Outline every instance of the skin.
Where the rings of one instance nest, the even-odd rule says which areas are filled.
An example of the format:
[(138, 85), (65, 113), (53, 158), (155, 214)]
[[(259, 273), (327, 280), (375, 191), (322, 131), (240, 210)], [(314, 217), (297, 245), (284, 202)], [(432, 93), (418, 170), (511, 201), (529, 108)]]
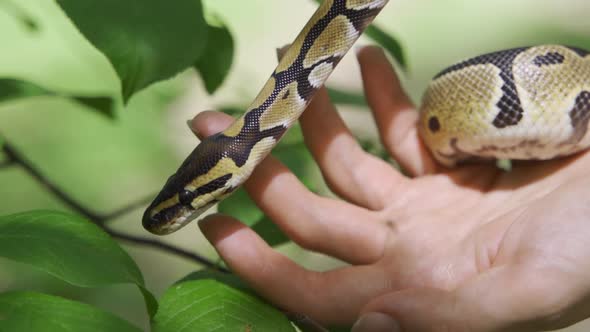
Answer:
[[(364, 152), (344, 124), (324, 91), (320, 91), (301, 119), (306, 142), (330, 187), (341, 199), (321, 197), (307, 190), (287, 168), (274, 158), (268, 156), (244, 186), (256, 203), (292, 240), (304, 248), (339, 258), (351, 265), (326, 272), (306, 270), (270, 247), (254, 232), (236, 220), (223, 215), (211, 215), (199, 222), (202, 231), (231, 269), (271, 302), (290, 311), (305, 314), (327, 325), (351, 325), (362, 316), (354, 331), (533, 331), (564, 327), (590, 316), (590, 194), (590, 154), (586, 153), (560, 160), (517, 163), (511, 172), (504, 172), (491, 165), (470, 165), (448, 170), (437, 165), (421, 142), (416, 126), (418, 114), (381, 49), (367, 46), (358, 52), (365, 91), (384, 145), (410, 175), (403, 175), (389, 164)], [(197, 136), (204, 137), (222, 130), (233, 121), (222, 113), (202, 112), (192, 121)]]

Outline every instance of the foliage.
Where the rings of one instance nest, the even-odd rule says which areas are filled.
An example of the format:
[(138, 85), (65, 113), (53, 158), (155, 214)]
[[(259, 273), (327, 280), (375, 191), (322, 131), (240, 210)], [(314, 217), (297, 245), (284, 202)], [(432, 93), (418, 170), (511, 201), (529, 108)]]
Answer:
[(188, 276), (173, 286), (165, 293), (160, 302), (160, 310), (154, 318), (153, 330), (158, 332), (177, 331), (246, 331), (250, 330), (271, 331), (295, 331), (287, 318), (278, 310), (270, 306), (249, 291), (238, 279), (225, 274), (212, 271), (201, 271)]
[(67, 331), (77, 331), (100, 332), (108, 331), (127, 332), (137, 332), (142, 331), (123, 319), (83, 303), (67, 300), (59, 297), (30, 292), (12, 292), (0, 294), (0, 331), (58, 332)]
[[(59, 202), (76, 213), (51, 210), (36, 210), (0, 216), (0, 256), (44, 272), (68, 284), (86, 288), (95, 288), (118, 284), (135, 284), (143, 297), (153, 331), (295, 331), (294, 323), (302, 330), (312, 330), (263, 300), (236, 276), (227, 272), (221, 264), (209, 261), (201, 256), (148, 238), (138, 237), (113, 230), (107, 222), (121, 214), (113, 213), (107, 218), (91, 212), (50, 181), (47, 175), (9, 148), (10, 139), (0, 136), (0, 169), (13, 165), (18, 166), (56, 197)], [(213, 94), (221, 87), (233, 63), (235, 47), (231, 30), (221, 18), (205, 9), (200, 0), (176, 0), (173, 5), (163, 0), (56, 0), (59, 7), (87, 42), (109, 62), (118, 80), (114, 95), (90, 93), (62, 88), (50, 88), (28, 77), (0, 76), (0, 104), (7, 105), (16, 101), (38, 98), (66, 100), (103, 115), (99, 121), (116, 121), (116, 106), (133, 104), (136, 94), (154, 83), (170, 80), (187, 71), (196, 71), (201, 78), (208, 93)], [(38, 292), (0, 292), (0, 331), (140, 331), (137, 327), (117, 316), (81, 301)], [(136, 262), (115, 239), (161, 249), (208, 266), (208, 270), (197, 271), (169, 287), (159, 301), (152, 295)], [(321, 184), (321, 175), (304, 143), (300, 127), (296, 125), (288, 133), (272, 154), (293, 171), (310, 190), (320, 192), (325, 189)], [(241, 188), (232, 196), (218, 205), (219, 211), (237, 217), (251, 227), (272, 246), (279, 246), (289, 242), (288, 238), (252, 201)], [(407, 70), (407, 60), (401, 44), (381, 27), (373, 25), (368, 28), (366, 36), (383, 47), (403, 70)], [(34, 33), (42, 33), (44, 27), (20, 10), (16, 0), (0, 1), (0, 10), (6, 9), (24, 27)], [(366, 107), (366, 101), (360, 93), (329, 88), (330, 97), (338, 104)], [(556, 40), (568, 41), (579, 46), (590, 46), (587, 36), (563, 35), (550, 28), (546, 33), (536, 35), (554, 35)], [(371, 140), (361, 140), (361, 145), (368, 151), (385, 159), (389, 158), (380, 145)], [(224, 112), (238, 116), (245, 107), (225, 107)]]
[(43, 96), (52, 97), (60, 97), (69, 99), (75, 102), (93, 109), (104, 115), (110, 117), (114, 117), (114, 100), (109, 97), (76, 95), (69, 93), (59, 93), (40, 86), (34, 83), (18, 79), (4, 78), (0, 78), (0, 103), (7, 102), (17, 99), (39, 97)]
[[(93, 287), (129, 283), (137, 286), (145, 301), (153, 331), (211, 330), (296, 331), (289, 317), (260, 298), (234, 275), (212, 270), (203, 270), (190, 275), (170, 287), (158, 302), (145, 285), (143, 275), (134, 261), (113, 238), (159, 247), (198, 260), (213, 267), (213, 263), (199, 257), (148, 239), (143, 239), (115, 232), (106, 224), (108, 220), (81, 206), (20, 155), (3, 139), (5, 156), (0, 159), (0, 167), (15, 164), (22, 167), (78, 214), (46, 210), (38, 210), (0, 216), (0, 256), (32, 267), (78, 287)], [(214, 13), (206, 17), (200, 0), (177, 0), (173, 6), (161, 0), (100, 1), (57, 0), (58, 5), (92, 46), (108, 59), (120, 81), (120, 96), (114, 96), (58, 91), (29, 80), (15, 77), (0, 78), (0, 103), (8, 103), (21, 99), (46, 97), (67, 99), (114, 119), (116, 102), (127, 103), (133, 95), (155, 82), (169, 79), (183, 71), (193, 69), (198, 72), (208, 93), (213, 94), (222, 84), (230, 69), (234, 54), (234, 41), (229, 28)], [(84, 303), (46, 294), (31, 292), (9, 292), (0, 295), (0, 330), (56, 331), (67, 330), (106, 331), (139, 331), (139, 328), (116, 316)], [(295, 172), (310, 189), (318, 191), (319, 172), (304, 144), (300, 128), (295, 127), (272, 153)], [(237, 216), (248, 224), (273, 246), (284, 244), (289, 239), (252, 203), (245, 191), (241, 190), (220, 205), (218, 210)], [(369, 35), (385, 46), (403, 65), (404, 61), (399, 44), (381, 30), (373, 27)], [(365, 105), (364, 97), (331, 88), (330, 94), (338, 102), (360, 106)], [(7, 3), (17, 19), (32, 30), (43, 30), (14, 3)]]
[[(133, 283), (144, 287), (143, 278), (138, 268), (129, 255), (118, 246), (108, 235), (101, 232), (100, 228), (78, 216), (56, 211), (33, 211), (0, 217), (0, 256), (31, 265), (46, 272), (77, 286), (90, 287), (116, 283)], [(105, 266), (109, 267), (107, 271), (103, 270)]]
[(208, 31), (200, 1), (188, 0), (176, 0), (173, 7), (164, 1), (129, 0), (125, 1), (111, 0), (96, 1), (58, 0), (57, 2), (83, 35), (99, 50), (107, 57), (115, 69), (121, 81), (123, 98), (126, 102), (134, 93), (154, 82), (169, 78), (192, 65), (199, 59), (207, 44)]
[(232, 38), (231, 33), (227, 27), (220, 22), (218, 18), (214, 18), (217, 22), (208, 26), (208, 35), (207, 44), (203, 54), (199, 58), (194, 65), (204, 81), (207, 92), (211, 94), (215, 92), (221, 85), (229, 72), (233, 58), (234, 48), (234, 42)]

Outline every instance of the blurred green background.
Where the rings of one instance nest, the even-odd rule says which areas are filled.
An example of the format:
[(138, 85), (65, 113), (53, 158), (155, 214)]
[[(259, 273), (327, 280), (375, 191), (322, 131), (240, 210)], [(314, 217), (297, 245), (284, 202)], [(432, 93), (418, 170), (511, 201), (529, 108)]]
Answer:
[[(229, 79), (214, 96), (207, 95), (198, 76), (192, 70), (173, 79), (153, 86), (133, 97), (126, 107), (119, 105), (115, 121), (65, 99), (42, 97), (0, 104), (0, 133), (12, 142), (51, 179), (80, 202), (98, 212), (108, 212), (153, 195), (198, 142), (185, 125), (198, 111), (232, 105), (247, 105), (270, 74), (276, 63), (274, 49), (291, 41), (317, 6), (312, 0), (204, 0), (207, 11), (220, 15), (232, 31), (236, 44), (236, 55)], [(431, 77), (442, 68), (458, 60), (485, 52), (511, 47), (545, 43), (561, 43), (590, 49), (590, 0), (469, 0), (392, 0), (375, 22), (402, 42), (410, 66), (402, 79), (416, 103)], [(26, 79), (57, 91), (116, 96), (120, 88), (116, 74), (106, 59), (81, 36), (52, 0), (0, 0), (0, 77)], [(145, 326), (146, 317), (141, 296), (133, 286), (110, 287), (96, 290), (74, 288), (29, 268), (0, 259), (0, 290), (30, 289), (63, 295), (95, 304)], [(18, 167), (0, 170), (0, 214), (43, 208), (64, 209), (62, 205)], [(200, 267), (191, 262), (144, 247), (125, 246), (141, 267), (150, 289), (159, 294), (173, 282)], [(162, 240), (212, 258), (217, 257), (194, 224)], [(361, 83), (354, 57), (351, 53), (328, 81), (331, 86), (352, 91), (360, 91)], [(340, 108), (347, 122), (360, 137), (375, 138), (376, 134), (368, 112), (348, 106)], [(331, 259), (299, 250), (292, 244), (279, 248), (309, 268), (326, 269), (340, 264)], [(140, 225), (141, 208), (111, 222), (116, 229), (150, 238)], [(38, 31), (28, 30), (14, 15), (19, 11), (32, 18), (40, 26)], [(568, 331), (587, 330), (581, 325)], [(366, 38), (358, 43), (369, 43)]]

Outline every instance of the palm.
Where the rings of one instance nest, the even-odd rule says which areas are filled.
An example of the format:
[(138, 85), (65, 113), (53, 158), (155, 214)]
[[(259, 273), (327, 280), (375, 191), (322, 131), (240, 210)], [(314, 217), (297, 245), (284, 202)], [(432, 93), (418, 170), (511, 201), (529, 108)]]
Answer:
[[(502, 295), (478, 288), (477, 280), (496, 277), (499, 284), (521, 280), (511, 276), (525, 269), (530, 273), (549, 273), (546, 284), (558, 280), (563, 269), (582, 264), (590, 249), (577, 251), (576, 234), (590, 234), (590, 227), (572, 216), (583, 215), (585, 180), (590, 172), (590, 154), (550, 162), (517, 164), (511, 172), (503, 172), (490, 165), (472, 165), (450, 170), (440, 170), (422, 145), (416, 130), (417, 113), (401, 89), (396, 77), (383, 54), (375, 49), (367, 49), (359, 55), (367, 97), (379, 128), (382, 140), (391, 153), (414, 178), (405, 177), (390, 165), (362, 151), (331, 105), (325, 91), (321, 91), (301, 119), (305, 140), (331, 188), (342, 200), (320, 197), (308, 191), (290, 171), (273, 158), (267, 158), (246, 183), (246, 189), (255, 201), (291, 239), (303, 247), (341, 259), (351, 265), (339, 269), (319, 273), (304, 269), (270, 248), (251, 230), (231, 218), (220, 216), (209, 217), (199, 225), (230, 267), (268, 299), (283, 308), (308, 315), (326, 323), (349, 324), (355, 320), (363, 306), (385, 294), (421, 288), (457, 290), (457, 296), (474, 297), (483, 295), (493, 300)], [(201, 135), (210, 135), (225, 128), (232, 119), (207, 111), (196, 118), (193, 125)], [(560, 214), (568, 213), (572, 217), (558, 222)], [(511, 316), (511, 307), (491, 310), (504, 310)]]
[[(579, 158), (526, 165), (518, 165), (510, 172), (503, 172), (491, 166), (470, 166), (451, 171), (409, 180), (405, 192), (409, 197), (402, 202), (393, 201), (384, 209), (392, 222), (393, 235), (381, 260), (399, 289), (423, 286), (451, 289), (457, 287), (461, 282), (493, 267), (519, 260), (547, 259), (553, 253), (556, 246), (563, 246), (572, 239), (572, 232), (590, 232), (590, 225), (567, 225), (579, 221), (574, 219), (555, 218), (555, 214), (581, 206), (576, 194), (583, 194), (586, 189), (581, 181), (590, 173), (590, 154)], [(551, 206), (551, 202), (560, 201), (564, 195), (569, 195), (571, 199), (569, 206)], [(585, 258), (583, 253), (577, 252), (578, 257), (568, 257), (573, 260)]]

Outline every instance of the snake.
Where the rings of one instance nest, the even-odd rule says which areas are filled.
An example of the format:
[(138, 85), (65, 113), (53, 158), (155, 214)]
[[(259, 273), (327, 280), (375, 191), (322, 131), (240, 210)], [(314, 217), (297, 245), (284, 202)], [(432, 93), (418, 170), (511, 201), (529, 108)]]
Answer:
[[(590, 115), (590, 53), (580, 48), (558, 45), (542, 45), (510, 49), (481, 55), (462, 61), (443, 70), (432, 79), (424, 93), (417, 123), (418, 131), (422, 140), (433, 156), (440, 164), (450, 167), (473, 160), (506, 159), (550, 159), (573, 154), (590, 146), (590, 136), (587, 132)], [(338, 64), (367, 27), (387, 4), (389, 0), (324, 0), (280, 60), (276, 68), (248, 109), (225, 130), (202, 140), (165, 184), (143, 215), (142, 222), (145, 229), (157, 235), (169, 234), (181, 228), (230, 195), (245, 182), (257, 166), (274, 148), (288, 129), (295, 123)]]

